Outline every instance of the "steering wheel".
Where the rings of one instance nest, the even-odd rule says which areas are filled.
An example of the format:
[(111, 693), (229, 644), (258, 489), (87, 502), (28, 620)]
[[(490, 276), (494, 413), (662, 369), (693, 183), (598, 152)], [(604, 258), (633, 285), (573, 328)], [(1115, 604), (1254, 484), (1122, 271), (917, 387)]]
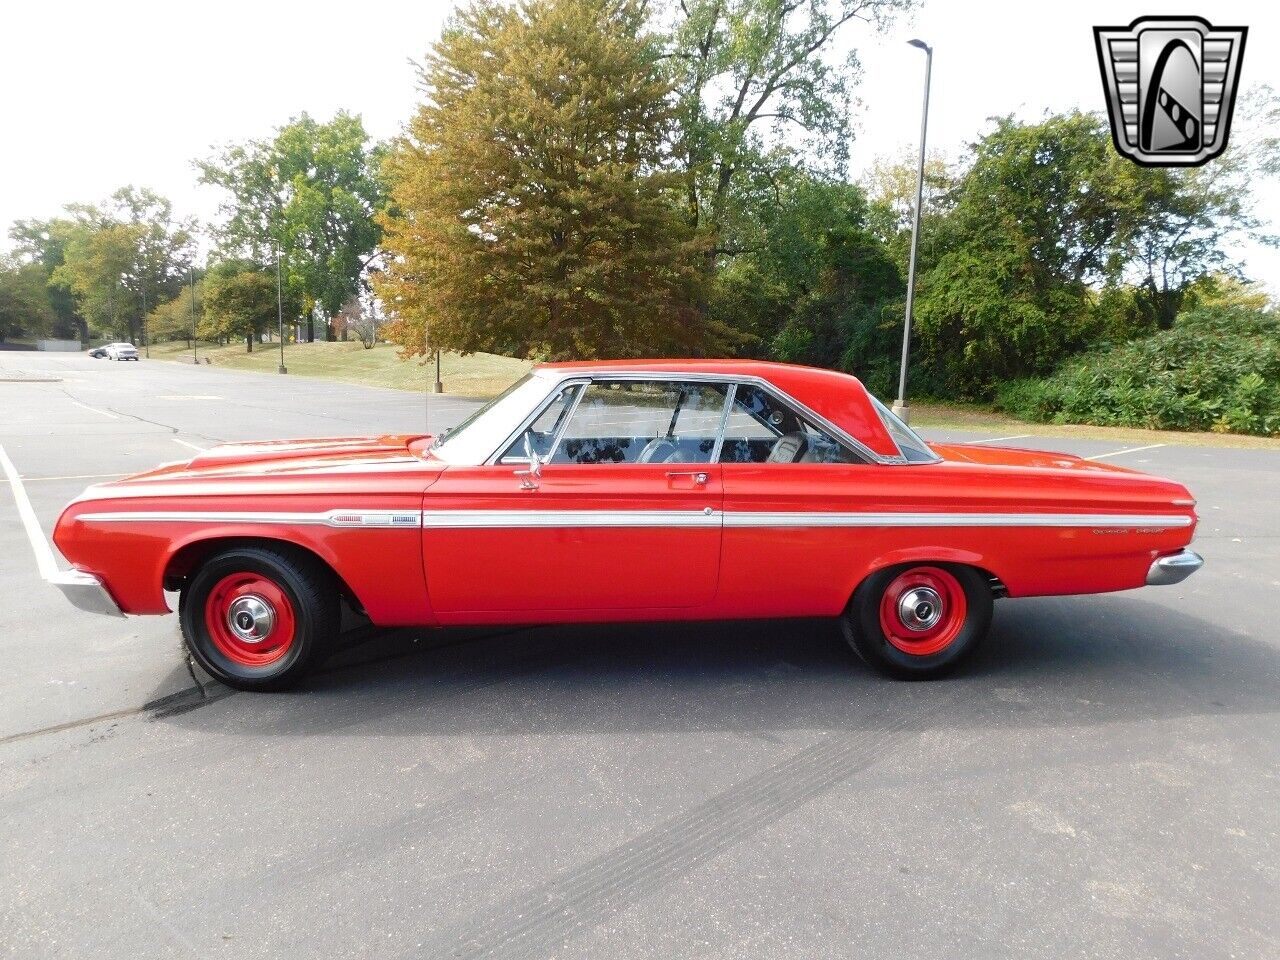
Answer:
[(637, 463), (669, 462), (671, 457), (678, 455), (679, 451), (678, 445), (671, 439), (667, 437), (656, 437), (648, 442), (637, 459)]

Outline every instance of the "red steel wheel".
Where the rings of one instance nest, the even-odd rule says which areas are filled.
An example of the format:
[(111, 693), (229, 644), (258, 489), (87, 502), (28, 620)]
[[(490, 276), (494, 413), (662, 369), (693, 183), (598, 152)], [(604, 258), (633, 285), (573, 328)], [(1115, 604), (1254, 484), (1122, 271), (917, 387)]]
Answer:
[(930, 656), (945, 650), (959, 635), (966, 618), (968, 606), (964, 589), (952, 573), (939, 567), (922, 566), (910, 568), (898, 575), (884, 590), (879, 607), (880, 624), (886, 640), (897, 649), (914, 656)]
[(296, 619), (293, 606), (285, 592), (273, 581), (253, 572), (236, 572), (223, 577), (209, 591), (205, 604), (205, 620), (211, 641), (220, 653), (235, 663), (250, 667), (266, 666), (282, 659), (295, 641)]
[(923, 680), (943, 676), (972, 654), (985, 635), (991, 622), (993, 602), (988, 574), (967, 565), (925, 561), (880, 569), (865, 578), (855, 591), (841, 619), (842, 631), (853, 650), (869, 665), (888, 675), (903, 679)]
[(338, 637), (341, 619), (337, 581), (331, 570), (320, 561), (289, 544), (238, 544), (206, 558), (193, 572), (182, 587), (179, 617), (184, 640), (193, 661), (217, 680), (240, 690), (274, 690), (291, 686), (332, 649)]

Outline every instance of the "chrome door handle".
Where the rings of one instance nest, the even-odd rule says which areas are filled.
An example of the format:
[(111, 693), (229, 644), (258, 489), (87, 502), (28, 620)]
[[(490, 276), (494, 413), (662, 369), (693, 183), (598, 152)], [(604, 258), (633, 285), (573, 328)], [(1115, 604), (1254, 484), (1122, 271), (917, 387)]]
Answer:
[(666, 476), (672, 478), (687, 476), (692, 478), (695, 484), (701, 486), (706, 484), (709, 479), (708, 473), (700, 471), (667, 471)]

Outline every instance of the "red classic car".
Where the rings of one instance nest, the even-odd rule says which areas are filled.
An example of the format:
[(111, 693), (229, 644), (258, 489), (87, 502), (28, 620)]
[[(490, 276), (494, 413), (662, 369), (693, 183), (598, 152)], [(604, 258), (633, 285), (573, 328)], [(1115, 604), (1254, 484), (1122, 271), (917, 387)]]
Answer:
[(341, 601), (383, 626), (840, 616), (851, 647), (869, 664), (893, 676), (930, 678), (955, 666), (987, 632), (995, 597), (1102, 592), (1181, 581), (1202, 564), (1187, 548), (1197, 523), (1193, 499), (1182, 484), (1062, 454), (974, 445), (925, 443), (850, 376), (824, 370), (764, 362), (675, 360), (542, 365), (441, 437), (391, 436), (229, 444), (124, 480), (91, 487), (61, 514), (53, 540), (75, 568), (56, 579), (75, 604), (111, 614), (168, 613), (165, 591), (180, 591), (180, 621), (191, 655), (215, 677), (240, 688), (278, 687), (296, 679), (336, 642)]

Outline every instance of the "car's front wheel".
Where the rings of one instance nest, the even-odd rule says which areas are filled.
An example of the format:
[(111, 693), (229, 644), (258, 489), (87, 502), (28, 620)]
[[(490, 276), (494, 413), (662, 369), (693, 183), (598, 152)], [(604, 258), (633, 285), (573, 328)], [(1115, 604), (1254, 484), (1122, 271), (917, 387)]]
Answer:
[(850, 645), (866, 663), (884, 673), (903, 679), (931, 679), (949, 672), (974, 651), (989, 629), (993, 604), (989, 581), (975, 569), (960, 565), (937, 563), (917, 563), (896, 566), (873, 573), (859, 586), (842, 618), (842, 629)]
[(280, 689), (296, 682), (331, 649), (340, 625), (339, 596), (329, 570), (308, 555), (293, 550), (249, 546), (217, 553), (201, 565), (181, 593), (180, 619), (184, 640), (193, 659), (215, 678), (231, 686), (248, 690)]

